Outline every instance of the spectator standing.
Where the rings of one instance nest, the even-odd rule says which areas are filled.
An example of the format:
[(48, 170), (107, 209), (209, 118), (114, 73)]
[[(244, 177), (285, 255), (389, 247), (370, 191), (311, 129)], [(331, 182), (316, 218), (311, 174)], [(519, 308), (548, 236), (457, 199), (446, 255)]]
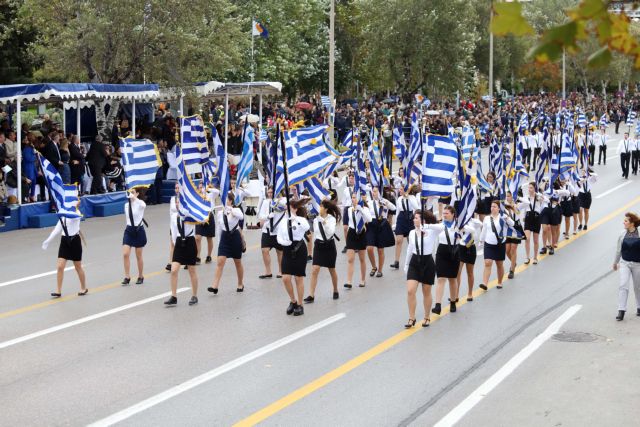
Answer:
[(62, 171), (62, 163), (59, 149), (58, 145), (60, 136), (58, 132), (52, 129), (48, 134), (43, 146), (42, 151), (43, 156), (57, 169), (60, 174)]
[(103, 170), (107, 163), (108, 158), (107, 156), (106, 149), (102, 142), (103, 140), (99, 134), (91, 145), (87, 154), (87, 162), (89, 166), (89, 170), (92, 177), (91, 188), (91, 194), (101, 194), (105, 192), (103, 184)]
[(37, 173), (37, 168), (36, 164), (37, 160), (35, 149), (32, 144), (33, 135), (29, 134), (22, 142), (22, 172), (25, 177), (30, 180), (29, 202), (36, 202), (35, 196)]
[(62, 164), (61, 169), (61, 177), (64, 184), (71, 184), (70, 154), (69, 147), (69, 141), (65, 138), (61, 140), (59, 149), (60, 153), (60, 156)]
[(70, 175), (71, 183), (76, 183), (79, 185), (81, 185), (83, 181), (83, 176), (85, 172), (85, 161), (82, 147), (80, 143), (80, 139), (77, 135), (73, 135), (70, 137), (71, 143), (69, 144), (70, 162)]

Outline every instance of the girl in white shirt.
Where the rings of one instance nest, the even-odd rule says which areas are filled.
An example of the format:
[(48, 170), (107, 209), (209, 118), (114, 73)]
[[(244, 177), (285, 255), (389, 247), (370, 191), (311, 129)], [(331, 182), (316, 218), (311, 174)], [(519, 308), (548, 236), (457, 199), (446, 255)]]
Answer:
[[(175, 195), (171, 197), (169, 204), (170, 213), (170, 224), (175, 221), (175, 217), (178, 213), (179, 198), (179, 194), (180, 188), (178, 182), (176, 182), (174, 187), (174, 191)], [(174, 244), (170, 233), (170, 242), (169, 261), (164, 269), (169, 272), (171, 271), (171, 261), (173, 256)]]
[(488, 289), (486, 285), (489, 280), (493, 263), (495, 262), (497, 271), (498, 289), (502, 289), (502, 281), (504, 273), (503, 263), (505, 259), (506, 251), (506, 247), (505, 243), (507, 231), (507, 226), (513, 226), (514, 223), (512, 219), (500, 213), (500, 201), (493, 201), (491, 205), (491, 214), (484, 218), (482, 231), (480, 237), (480, 241), (483, 245), (484, 255), (484, 263), (483, 282), (478, 286), (485, 291)]
[(544, 206), (543, 196), (536, 192), (537, 188), (535, 183), (531, 182), (528, 186), (528, 191), (527, 195), (520, 199), (518, 205), (520, 211), (524, 213), (524, 230), (526, 239), (524, 243), (526, 255), (525, 264), (531, 263), (531, 243), (533, 240), (533, 263), (535, 266), (538, 262), (537, 256), (539, 248), (539, 235), (541, 228), (540, 216)]
[(597, 175), (590, 168), (588, 171), (588, 177), (586, 171), (583, 171), (582, 176), (578, 184), (579, 188), (579, 192), (578, 196), (580, 205), (580, 213), (578, 230), (587, 230), (588, 224), (590, 207), (592, 202), (591, 191), (592, 186), (597, 180)]
[(215, 201), (220, 193), (219, 189), (213, 188), (206, 190), (201, 182), (199, 188), (199, 190), (203, 196), (207, 197), (210, 202), (211, 208), (207, 223), (199, 224), (196, 227), (196, 234), (197, 256), (196, 261), (199, 265), (201, 261), (200, 255), (202, 246), (202, 238), (205, 237), (207, 241), (207, 255), (204, 263), (211, 263), (212, 259), (211, 255), (214, 247), (213, 240), (216, 231), (214, 210), (215, 206)]
[(139, 190), (136, 188), (131, 188), (127, 194), (128, 200), (124, 205), (124, 210), (126, 221), (126, 226), (123, 238), (123, 252), (124, 270), (125, 276), (121, 285), (128, 285), (130, 282), (130, 258), (131, 248), (135, 248), (136, 257), (138, 272), (137, 285), (143, 284), (144, 279), (143, 270), (143, 249), (147, 242), (144, 220), (144, 213), (146, 206), (145, 202), (140, 199), (144, 196), (144, 189)]
[(414, 214), (414, 228), (408, 235), (408, 246), (404, 266), (407, 283), (407, 298), (409, 314), (409, 319), (404, 328), (412, 328), (416, 322), (415, 312), (417, 303), (416, 296), (418, 284), (422, 285), (424, 314), (423, 327), (429, 327), (432, 301), (431, 288), (435, 280), (436, 269), (432, 254), (439, 235), (444, 230), (444, 225), (436, 223), (436, 219), (431, 211), (419, 211)]
[(313, 252), (312, 271), (310, 285), (310, 295), (304, 301), (307, 303), (314, 303), (315, 291), (317, 285), (318, 275), (321, 267), (328, 268), (331, 277), (333, 288), (333, 299), (339, 299), (338, 284), (338, 279), (335, 267), (337, 255), (335, 240), (336, 225), (341, 218), (340, 210), (332, 200), (323, 200), (320, 204), (320, 214), (314, 220), (313, 226), (315, 239)]
[(439, 235), (438, 246), (436, 253), (436, 271), (437, 277), (436, 298), (434, 307), (431, 312), (439, 315), (441, 312), (441, 303), (444, 293), (445, 283), (448, 282), (450, 299), (450, 312), (457, 312), (456, 304), (458, 299), (458, 284), (457, 280), (459, 265), (459, 260), (457, 231), (455, 223), (455, 210), (452, 206), (448, 205), (443, 208), (443, 232)]
[[(361, 282), (358, 287), (365, 287), (365, 277), (366, 263), (365, 259), (366, 239), (366, 229), (367, 225), (372, 219), (368, 208), (359, 205), (356, 194), (353, 194), (351, 198), (352, 204), (347, 210), (348, 224), (348, 229), (346, 242), (348, 267), (347, 270), (347, 280), (343, 287), (348, 289), (352, 289), (352, 282), (354, 270), (355, 254), (357, 250), (360, 264), (360, 272)], [(363, 201), (367, 197), (362, 195)]]
[[(290, 303), (286, 311), (287, 315), (299, 316), (304, 314), (303, 304), (304, 288), (304, 278), (306, 275), (307, 258), (308, 254), (305, 239), (305, 234), (310, 228), (305, 207), (310, 200), (306, 198), (301, 198), (298, 200), (290, 201), (290, 214), (287, 214), (284, 219), (278, 227), (277, 239), (279, 244), (283, 246), (282, 267), (283, 283), (290, 298)], [(293, 286), (292, 280), (295, 280), (296, 286), (295, 293)]]
[(265, 268), (265, 273), (257, 277), (264, 279), (272, 278), (270, 249), (275, 249), (276, 251), (278, 270), (277, 279), (282, 277), (281, 269), (282, 248), (277, 241), (277, 230), (284, 217), (286, 209), (286, 202), (285, 198), (281, 198), (273, 199), (273, 188), (270, 187), (267, 191), (267, 198), (263, 200), (259, 210), (258, 217), (262, 228), (261, 243), (261, 247), (262, 257)]
[(461, 284), (461, 279), (463, 267), (465, 268), (467, 276), (468, 288), (467, 301), (469, 302), (473, 301), (474, 275), (474, 268), (477, 255), (476, 242), (476, 237), (482, 226), (482, 222), (475, 218), (472, 218), (462, 230), (460, 230), (461, 234), (458, 247), (460, 263), (457, 278), (458, 290)]
[[(383, 276), (382, 270), (385, 259), (384, 251), (386, 247), (392, 247), (395, 243), (395, 238), (387, 217), (389, 211), (395, 211), (395, 205), (381, 196), (378, 187), (372, 188), (372, 197), (368, 204), (369, 212), (372, 219), (368, 225), (366, 233), (367, 243), (367, 252), (372, 269), (369, 275), (373, 277), (374, 275), (379, 278)], [(378, 263), (376, 264), (375, 252), (377, 249)]]
[(421, 208), (416, 197), (413, 193), (418, 189), (414, 190), (414, 187), (410, 187), (409, 192), (405, 193), (404, 187), (400, 186), (397, 191), (399, 195), (396, 201), (396, 208), (397, 216), (394, 233), (395, 235), (395, 262), (389, 266), (392, 268), (397, 269), (399, 268), (399, 261), (404, 240), (413, 228), (413, 213)]
[(80, 232), (80, 226), (81, 218), (71, 218), (59, 217), (58, 222), (46, 240), (42, 243), (42, 249), (46, 250), (51, 241), (58, 235), (62, 234), (58, 251), (57, 266), (56, 272), (57, 286), (56, 292), (50, 293), (52, 297), (57, 298), (61, 297), (62, 285), (65, 269), (67, 261), (72, 261), (80, 282), (80, 289), (79, 296), (83, 296), (87, 294), (85, 273), (82, 266), (82, 240)]
[(240, 231), (241, 223), (244, 217), (242, 210), (238, 207), (233, 206), (235, 197), (233, 192), (229, 192), (227, 198), (226, 204), (223, 210), (217, 214), (217, 218), (218, 226), (221, 231), (217, 257), (216, 271), (212, 286), (206, 289), (210, 292), (217, 294), (222, 274), (227, 258), (232, 258), (236, 269), (237, 277), (237, 285), (236, 292), (243, 292), (244, 289), (243, 278), (244, 271), (242, 261), (243, 243)]
[(188, 305), (194, 305), (198, 303), (198, 275), (196, 272), (196, 242), (195, 231), (196, 227), (194, 223), (185, 221), (184, 215), (179, 211), (174, 217), (170, 224), (171, 228), (171, 238), (173, 241), (173, 255), (171, 259), (171, 296), (165, 301), (165, 305), (176, 305), (178, 302), (178, 272), (182, 264), (189, 272), (189, 277), (191, 280), (191, 290), (192, 294)]

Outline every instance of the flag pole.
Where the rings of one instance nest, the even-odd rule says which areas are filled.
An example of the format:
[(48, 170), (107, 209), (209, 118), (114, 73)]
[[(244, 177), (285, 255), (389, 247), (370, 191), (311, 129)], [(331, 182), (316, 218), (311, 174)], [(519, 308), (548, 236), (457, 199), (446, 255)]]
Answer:
[(283, 137), (283, 131), (280, 127), (280, 123), (278, 121), (276, 128), (276, 134), (277, 132), (276, 141), (276, 145), (278, 137), (280, 140), (280, 148), (282, 152), (283, 165), (283, 169), (284, 185), (287, 208), (287, 212), (290, 218), (291, 217), (290, 200), (290, 195), (288, 178), (287, 165), (287, 161), (285, 141)]

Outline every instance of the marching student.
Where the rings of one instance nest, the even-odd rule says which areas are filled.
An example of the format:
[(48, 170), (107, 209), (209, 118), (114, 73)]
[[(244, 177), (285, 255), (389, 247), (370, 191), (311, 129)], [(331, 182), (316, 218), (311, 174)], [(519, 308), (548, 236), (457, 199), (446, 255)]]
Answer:
[[(542, 254), (548, 253), (553, 256), (559, 239), (560, 229), (560, 225), (562, 221), (562, 209), (560, 203), (560, 198), (569, 196), (569, 191), (562, 189), (558, 178), (553, 186), (554, 188), (550, 195), (545, 193), (543, 196), (544, 202), (544, 207), (541, 216), (541, 223), (543, 227), (543, 246), (539, 253)], [(547, 186), (551, 185), (547, 181)]]
[[(176, 182), (174, 187), (174, 191), (175, 195), (170, 198), (169, 207), (170, 224), (175, 221), (175, 217), (178, 215), (179, 197), (180, 188), (178, 182)], [(171, 266), (173, 255), (174, 245), (174, 241), (171, 235), (171, 227), (169, 235), (170, 239), (169, 256), (169, 261), (165, 268), (166, 271), (171, 272)]]
[(596, 130), (594, 126), (590, 126), (590, 131), (587, 138), (588, 150), (589, 161), (588, 162), (588, 166), (593, 166), (595, 161), (595, 152), (596, 148), (595, 141), (596, 134), (595, 130)]
[(527, 130), (525, 130), (524, 135), (519, 136), (519, 141), (522, 145), (522, 161), (526, 168), (528, 173), (530, 169), (532, 151), (532, 147), (534, 146), (535, 137)]
[(634, 213), (628, 212), (625, 216), (623, 224), (625, 230), (618, 239), (616, 252), (613, 265), (613, 270), (620, 270), (620, 283), (618, 291), (618, 314), (615, 320), (622, 321), (626, 312), (630, 283), (633, 282), (635, 296), (637, 309), (637, 315), (640, 316), (640, 237), (638, 229), (640, 226), (640, 217)]
[(607, 146), (609, 138), (606, 134), (606, 127), (602, 126), (600, 130), (600, 133), (594, 137), (596, 146), (598, 147), (598, 165), (602, 164), (606, 165), (607, 156), (606, 152), (607, 150)]
[(352, 203), (352, 196), (354, 192), (355, 176), (351, 170), (343, 179), (347, 178), (346, 179), (346, 185), (343, 190), (341, 202), (340, 206), (343, 208), (342, 218), (343, 230), (343, 234), (345, 241), (345, 245), (342, 251), (343, 254), (347, 252), (346, 242), (349, 228), (348, 223), (349, 223), (348, 210)]
[[(207, 255), (204, 262), (208, 264), (212, 262), (212, 254), (214, 245), (213, 240), (216, 230), (214, 210), (215, 205), (215, 201), (220, 193), (219, 189), (211, 188), (206, 191), (206, 196), (209, 201), (211, 206), (211, 210), (209, 214), (207, 223), (197, 224), (195, 229), (197, 250), (196, 264), (200, 264), (201, 260), (200, 255), (202, 247), (202, 237), (206, 238), (207, 242)], [(205, 194), (205, 190), (202, 183), (200, 183), (199, 190), (203, 196)]]
[(417, 303), (416, 296), (418, 284), (422, 285), (424, 316), (422, 327), (428, 327), (430, 323), (430, 317), (432, 301), (431, 288), (435, 280), (436, 268), (432, 254), (437, 239), (444, 228), (443, 224), (436, 224), (436, 219), (431, 211), (418, 211), (413, 215), (414, 229), (410, 231), (408, 238), (408, 246), (404, 266), (407, 283), (407, 299), (409, 315), (409, 321), (403, 326), (408, 329), (415, 326), (416, 320), (415, 312)]
[(217, 257), (216, 270), (212, 286), (206, 289), (214, 294), (218, 293), (221, 278), (227, 258), (233, 259), (236, 270), (237, 278), (237, 285), (236, 292), (240, 293), (244, 291), (243, 277), (244, 271), (242, 261), (242, 256), (244, 245), (240, 230), (240, 224), (244, 216), (242, 210), (238, 207), (234, 206), (235, 195), (229, 191), (224, 208), (218, 213), (217, 218), (218, 223), (222, 231), (220, 236)]
[[(365, 273), (366, 268), (365, 253), (367, 243), (366, 236), (366, 224), (372, 220), (369, 209), (358, 204), (357, 195), (353, 194), (351, 197), (351, 207), (347, 208), (348, 228), (346, 243), (347, 253), (347, 280), (343, 287), (348, 289), (352, 289), (352, 282), (354, 271), (354, 264), (356, 251), (357, 251), (360, 265), (360, 282), (359, 287), (365, 287)], [(363, 201), (366, 199), (366, 195), (362, 195)]]
[[(290, 201), (290, 214), (286, 214), (285, 218), (278, 227), (277, 239), (279, 244), (283, 247), (282, 264), (282, 279), (286, 290), (290, 298), (290, 302), (286, 312), (287, 315), (299, 316), (304, 314), (303, 302), (304, 290), (304, 277), (306, 276), (307, 254), (307, 249), (305, 239), (305, 234), (310, 228), (305, 207), (310, 200), (306, 198), (301, 198), (294, 201)], [(293, 286), (292, 280), (295, 280), (296, 287), (295, 292)]]
[(123, 252), (124, 270), (125, 276), (121, 285), (129, 285), (131, 279), (130, 274), (130, 259), (131, 249), (134, 248), (136, 257), (138, 272), (137, 285), (143, 284), (144, 280), (143, 268), (144, 264), (143, 257), (143, 249), (147, 243), (145, 227), (144, 213), (146, 206), (145, 202), (141, 199), (144, 197), (144, 189), (139, 189), (134, 187), (127, 192), (128, 201), (124, 205), (124, 210), (126, 221), (126, 226), (123, 238)]
[(445, 283), (448, 282), (449, 286), (449, 290), (450, 312), (457, 312), (456, 304), (458, 301), (458, 294), (459, 288), (457, 280), (459, 267), (459, 254), (458, 243), (456, 234), (457, 230), (455, 226), (455, 210), (452, 206), (446, 205), (443, 210), (442, 233), (439, 234), (438, 247), (436, 253), (436, 273), (437, 277), (436, 298), (434, 307), (431, 311), (436, 314), (441, 314), (441, 303), (444, 292)]
[[(374, 275), (379, 278), (383, 276), (382, 270), (385, 258), (384, 248), (394, 246), (395, 242), (395, 238), (387, 217), (388, 211), (395, 211), (396, 206), (387, 199), (382, 197), (378, 188), (374, 187), (372, 190), (372, 199), (367, 203), (372, 219), (367, 228), (366, 234), (367, 244), (367, 252), (372, 268), (369, 274), (372, 278)], [(376, 268), (375, 248), (377, 249), (378, 259), (378, 263)]]
[(627, 132), (625, 132), (623, 140), (621, 140), (617, 148), (617, 152), (620, 156), (622, 175), (623, 178), (628, 179), (629, 173), (630, 160), (632, 145), (632, 143)]
[(484, 218), (482, 231), (480, 237), (480, 243), (483, 244), (484, 258), (483, 282), (478, 286), (484, 290), (488, 290), (487, 285), (490, 277), (492, 265), (495, 263), (497, 272), (498, 289), (502, 289), (502, 282), (504, 274), (504, 269), (503, 264), (506, 254), (506, 249), (505, 240), (508, 226), (512, 226), (515, 224), (511, 218), (500, 213), (500, 201), (493, 201), (491, 205), (491, 214)]
[(496, 177), (495, 172), (491, 171), (487, 173), (486, 178), (487, 183), (492, 187), (488, 190), (478, 185), (479, 200), (478, 201), (476, 212), (479, 216), (480, 221), (483, 221), (486, 215), (490, 214), (491, 210), (491, 202), (495, 199), (497, 190), (496, 185)]
[(535, 172), (536, 166), (541, 153), (542, 148), (544, 145), (544, 134), (537, 126), (531, 142), (531, 146), (533, 149), (533, 162), (532, 167)]
[(582, 176), (579, 183), (579, 192), (578, 196), (580, 205), (580, 213), (578, 230), (588, 230), (589, 212), (592, 202), (591, 187), (597, 180), (597, 175), (590, 169), (587, 170), (582, 172)]
[(192, 296), (188, 304), (192, 306), (198, 303), (197, 293), (198, 291), (198, 276), (195, 268), (196, 258), (195, 225), (189, 222), (186, 222), (183, 214), (179, 212), (170, 224), (171, 228), (171, 235), (174, 245), (172, 256), (170, 285), (171, 287), (171, 296), (163, 303), (168, 306), (173, 306), (177, 304), (177, 285), (179, 270), (181, 265), (186, 266), (190, 277), (192, 292)]
[(508, 275), (508, 279), (514, 279), (515, 269), (517, 265), (517, 252), (518, 246), (525, 235), (520, 219), (520, 211), (514, 201), (512, 193), (509, 190), (506, 195), (506, 201), (505, 205), (506, 211), (506, 215), (514, 222), (513, 226), (508, 227), (507, 236), (505, 240), (506, 246), (506, 254), (510, 262), (510, 267)]
[(459, 259), (460, 260), (457, 278), (458, 293), (461, 284), (462, 272), (463, 268), (466, 270), (468, 286), (467, 301), (469, 302), (473, 301), (473, 291), (475, 278), (474, 275), (474, 268), (477, 255), (476, 242), (476, 237), (482, 226), (482, 222), (475, 218), (472, 218), (466, 226), (462, 229), (458, 247)]
[(314, 219), (313, 226), (315, 239), (314, 244), (312, 267), (309, 296), (304, 299), (304, 303), (314, 303), (315, 293), (320, 268), (328, 268), (331, 277), (333, 288), (333, 299), (339, 299), (338, 284), (338, 279), (335, 267), (337, 253), (335, 239), (336, 224), (341, 218), (340, 210), (333, 200), (323, 200), (320, 204), (320, 214)]
[(265, 273), (258, 276), (261, 279), (272, 278), (270, 249), (275, 249), (277, 258), (278, 273), (276, 277), (281, 278), (282, 247), (277, 241), (277, 233), (278, 227), (285, 215), (286, 205), (286, 200), (281, 197), (277, 199), (273, 199), (273, 188), (270, 187), (267, 191), (267, 198), (263, 200), (259, 210), (258, 218), (262, 225), (261, 248), (262, 257), (265, 268)]
[(631, 162), (632, 174), (637, 176), (638, 171), (638, 167), (640, 163), (640, 136), (636, 132), (635, 138), (631, 139), (630, 147), (631, 153)]
[(81, 296), (87, 295), (88, 291), (85, 274), (82, 264), (82, 237), (80, 229), (81, 218), (73, 218), (59, 217), (58, 222), (48, 237), (42, 244), (42, 249), (46, 250), (51, 242), (57, 235), (61, 234), (60, 243), (58, 253), (56, 274), (57, 284), (57, 291), (51, 293), (51, 297), (58, 298), (62, 296), (62, 284), (66, 265), (68, 260), (72, 262), (77, 273), (80, 283), (80, 292), (76, 295)]
[(395, 262), (389, 266), (398, 270), (400, 257), (404, 240), (414, 228), (413, 221), (414, 212), (420, 209), (420, 206), (415, 195), (413, 193), (417, 191), (417, 187), (410, 187), (408, 193), (405, 193), (404, 187), (400, 185), (397, 189), (399, 195), (396, 201), (396, 211), (397, 215), (394, 232), (395, 236)]
[(526, 257), (524, 264), (527, 265), (531, 262), (531, 242), (533, 242), (533, 264), (537, 266), (538, 262), (537, 256), (539, 249), (539, 235), (541, 228), (541, 213), (544, 207), (544, 200), (542, 195), (538, 194), (536, 184), (532, 181), (528, 186), (528, 193), (520, 199), (518, 206), (520, 211), (524, 213), (524, 229), (525, 237), (524, 241)]
[(578, 189), (573, 184), (570, 179), (566, 180), (561, 179), (560, 184), (562, 189), (567, 191), (569, 195), (561, 197), (561, 201), (560, 203), (565, 224), (565, 231), (563, 234), (565, 239), (570, 239), (570, 231), (571, 219), (574, 218), (573, 230), (573, 234), (577, 235), (577, 218), (579, 211), (579, 202), (577, 201), (578, 193)]

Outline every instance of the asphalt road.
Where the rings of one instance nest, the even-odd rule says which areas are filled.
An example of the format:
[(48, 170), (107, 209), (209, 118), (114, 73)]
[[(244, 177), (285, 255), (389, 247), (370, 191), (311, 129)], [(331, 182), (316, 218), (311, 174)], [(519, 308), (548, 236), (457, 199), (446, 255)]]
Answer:
[[(122, 287), (121, 243), (125, 217), (93, 218), (81, 225), (89, 244), (83, 253), (90, 291), (87, 297), (77, 297), (78, 281), (73, 271), (67, 272), (61, 300), (51, 300), (48, 295), (55, 289), (55, 274), (22, 280), (54, 270), (57, 244), (44, 253), (39, 246), (51, 230), (24, 230), (0, 234), (3, 273), (0, 279), (0, 426), (119, 424), (141, 426), (262, 424), (288, 426), (328, 426), (447, 425), (453, 419), (466, 426), (532, 426), (637, 425), (640, 369), (640, 317), (636, 317), (632, 297), (625, 322), (615, 322), (618, 275), (611, 271), (614, 247), (625, 210), (640, 211), (639, 179), (633, 175), (625, 185), (612, 141), (607, 166), (595, 166), (600, 181), (595, 185), (590, 229), (561, 242), (557, 255), (544, 257), (538, 266), (519, 267), (514, 280), (505, 280), (504, 290), (477, 291), (473, 303), (462, 302), (457, 313), (432, 316), (432, 327), (403, 330), (407, 316), (404, 272), (386, 269), (384, 277), (367, 279), (367, 288), (340, 289), (340, 300), (332, 301), (329, 274), (322, 272), (314, 304), (305, 306), (304, 317), (285, 316), (288, 299), (279, 279), (257, 280), (262, 271), (258, 231), (246, 231), (249, 249), (244, 259), (246, 292), (236, 293), (235, 269), (227, 263), (219, 295), (206, 292), (213, 279), (214, 264), (198, 266), (200, 304), (188, 307), (189, 290), (180, 293), (178, 307), (166, 308), (162, 303), (170, 278), (163, 270), (168, 258), (168, 205), (149, 207), (146, 216), (151, 225), (146, 253), (145, 285)], [(342, 255), (337, 262), (341, 285), (344, 281), (347, 261)], [(179, 287), (189, 288), (188, 274), (181, 271)], [(481, 262), (476, 263), (476, 278), (481, 277)], [(386, 250), (388, 263), (392, 261), (393, 249)], [(419, 293), (418, 319), (423, 315)]]

